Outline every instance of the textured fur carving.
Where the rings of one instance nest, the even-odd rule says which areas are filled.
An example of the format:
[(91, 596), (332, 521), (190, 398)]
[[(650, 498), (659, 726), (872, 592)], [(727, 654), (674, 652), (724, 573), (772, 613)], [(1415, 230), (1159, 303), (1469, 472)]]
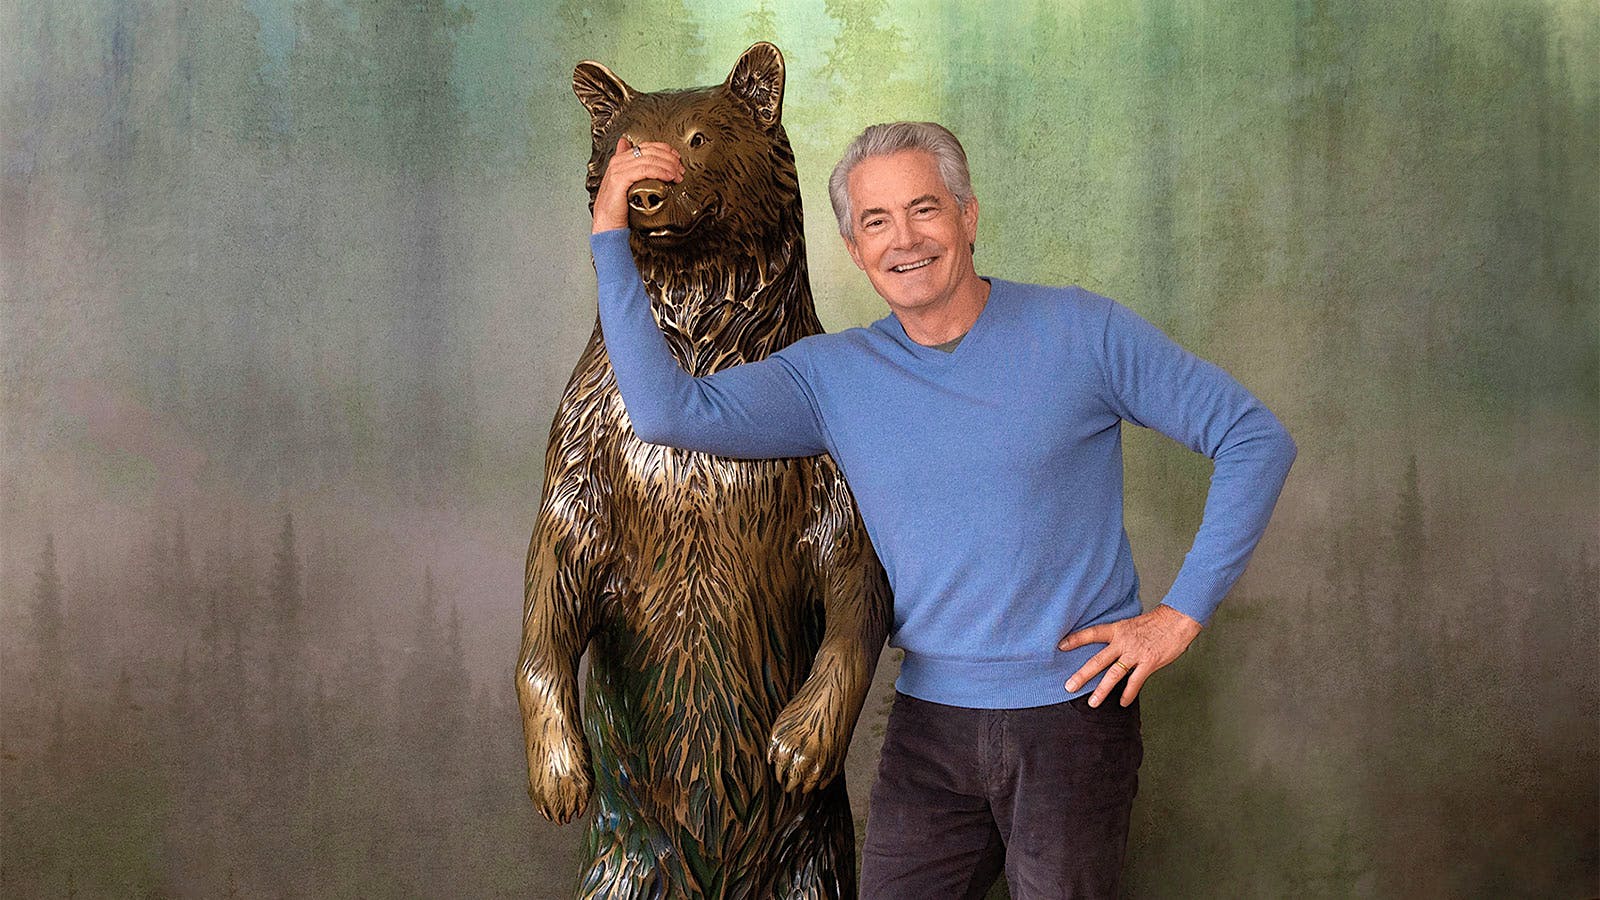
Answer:
[[(592, 798), (579, 894), (584, 897), (854, 897), (854, 831), (841, 768), (887, 630), (889, 589), (844, 481), (829, 457), (741, 462), (642, 443), (631, 430), (597, 325), (560, 403), (548, 446), (543, 497), (528, 556), (523, 642), (516, 680), (524, 722), (532, 798), (552, 821), (567, 822)], [(660, 326), (679, 362), (696, 376), (759, 358), (821, 329), (809, 294), (794, 157), (780, 123), (784, 70), (777, 48), (761, 42), (745, 52), (724, 85), (687, 91), (638, 93), (596, 62), (578, 64), (573, 86), (592, 116), (591, 202), (618, 136), (672, 143), (688, 169), (680, 183), (640, 182), (659, 192), (647, 210), (631, 209), (632, 247)], [(580, 720), (576, 668), (585, 646), (591, 650), (587, 697)]]

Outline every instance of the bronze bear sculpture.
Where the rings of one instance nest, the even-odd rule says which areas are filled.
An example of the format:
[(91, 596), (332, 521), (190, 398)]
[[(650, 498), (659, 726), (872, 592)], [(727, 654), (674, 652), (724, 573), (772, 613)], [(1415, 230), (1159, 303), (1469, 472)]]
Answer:
[[(889, 625), (889, 587), (842, 476), (828, 456), (744, 462), (643, 443), (632, 431), (597, 324), (559, 404), (549, 440), (541, 504), (527, 559), (522, 649), (516, 674), (533, 800), (543, 815), (560, 824), (577, 815), (592, 794), (579, 889), (581, 897), (854, 897), (854, 829), (841, 767)], [(638, 93), (598, 63), (584, 61), (574, 72), (574, 90), (591, 114), (590, 206), (618, 137), (672, 143), (688, 170), (679, 183), (640, 182), (630, 196), (630, 242), (656, 318), (679, 364), (696, 376), (764, 356), (821, 330), (807, 279), (799, 189), (792, 152), (780, 121), (785, 69), (777, 48), (762, 42), (745, 51), (723, 85), (684, 91)], [(586, 647), (591, 651), (580, 729), (577, 664)]]

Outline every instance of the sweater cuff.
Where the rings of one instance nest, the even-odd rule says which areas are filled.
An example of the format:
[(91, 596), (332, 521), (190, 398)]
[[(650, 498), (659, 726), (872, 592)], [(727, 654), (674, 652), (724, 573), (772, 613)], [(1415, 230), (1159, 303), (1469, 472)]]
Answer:
[(1220, 605), (1223, 597), (1231, 587), (1231, 582), (1225, 584), (1222, 575), (1210, 577), (1196, 573), (1188, 573), (1181, 570), (1162, 602), (1205, 626)]
[(598, 283), (607, 284), (621, 281), (636, 280), (640, 277), (634, 262), (629, 244), (630, 229), (623, 227), (590, 234), (590, 246)]

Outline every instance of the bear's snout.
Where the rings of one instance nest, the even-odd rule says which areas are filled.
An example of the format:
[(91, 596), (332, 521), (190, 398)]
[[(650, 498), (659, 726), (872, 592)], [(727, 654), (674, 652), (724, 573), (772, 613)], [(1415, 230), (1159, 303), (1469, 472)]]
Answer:
[(717, 206), (706, 198), (686, 191), (681, 184), (668, 184), (653, 178), (636, 182), (628, 192), (629, 226), (652, 245), (661, 248), (680, 246), (690, 233), (697, 231), (710, 220), (714, 219)]
[(666, 184), (656, 179), (647, 179), (636, 183), (630, 190), (628, 202), (631, 209), (645, 216), (656, 214), (664, 206), (667, 194)]

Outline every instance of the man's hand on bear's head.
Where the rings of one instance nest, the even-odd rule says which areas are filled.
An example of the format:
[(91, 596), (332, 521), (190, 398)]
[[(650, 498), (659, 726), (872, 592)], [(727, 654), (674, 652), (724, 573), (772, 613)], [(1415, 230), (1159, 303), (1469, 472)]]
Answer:
[(594, 209), (593, 234), (628, 226), (628, 194), (635, 183), (648, 179), (655, 179), (665, 182), (681, 181), (685, 170), (678, 152), (666, 143), (646, 141), (633, 145), (625, 135), (619, 139), (610, 159), (595, 198)]

